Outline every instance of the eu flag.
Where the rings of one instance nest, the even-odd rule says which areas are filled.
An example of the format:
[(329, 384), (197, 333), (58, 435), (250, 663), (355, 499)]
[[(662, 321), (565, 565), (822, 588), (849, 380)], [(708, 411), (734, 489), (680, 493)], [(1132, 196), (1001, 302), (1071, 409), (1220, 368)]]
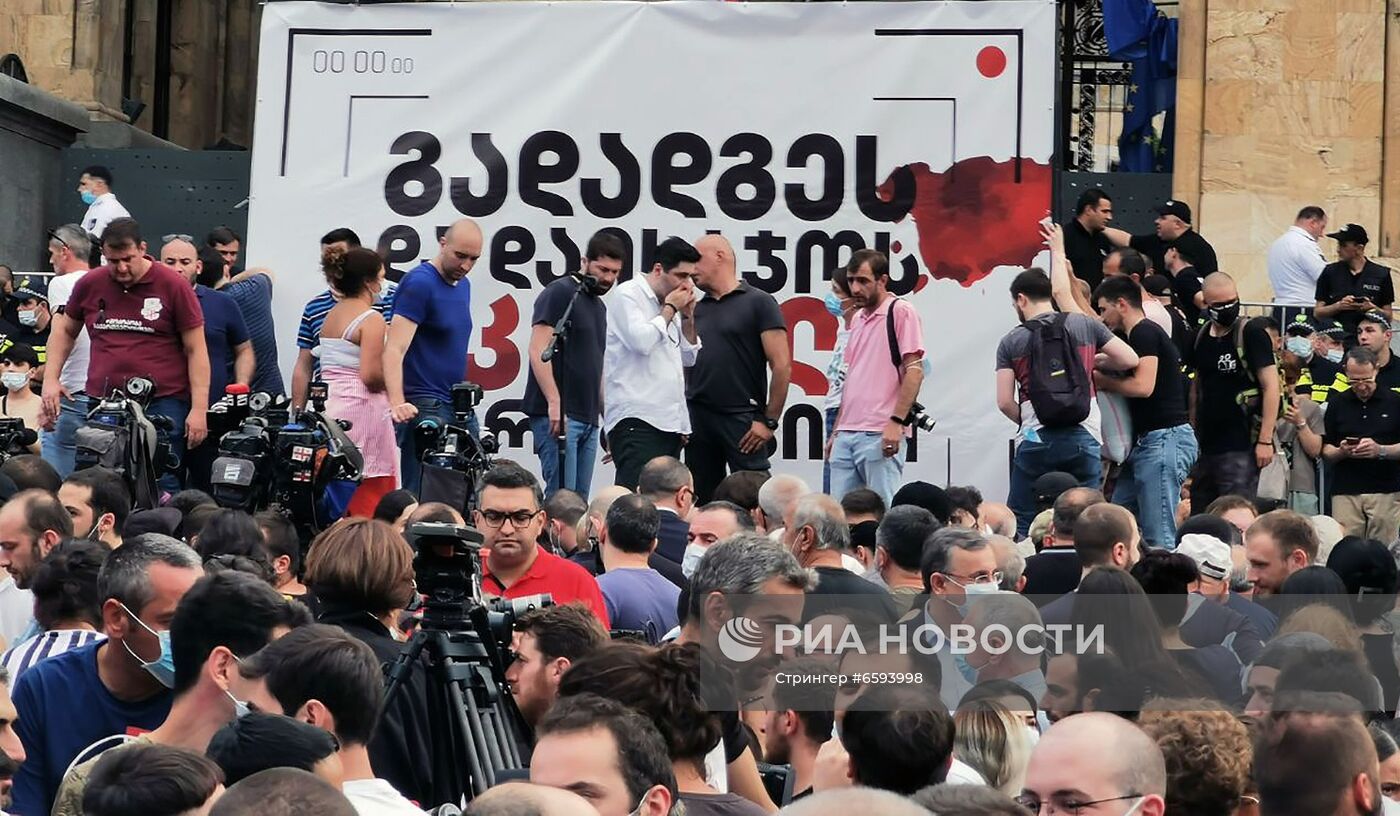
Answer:
[[(1120, 170), (1126, 172), (1169, 172), (1172, 168), (1178, 37), (1178, 22), (1162, 14), (1150, 0), (1102, 0), (1104, 28), (1110, 58), (1132, 63), (1131, 82), (1124, 103), (1124, 125), (1119, 141)], [(1165, 131), (1159, 142), (1151, 118), (1164, 111), (1168, 112)]]

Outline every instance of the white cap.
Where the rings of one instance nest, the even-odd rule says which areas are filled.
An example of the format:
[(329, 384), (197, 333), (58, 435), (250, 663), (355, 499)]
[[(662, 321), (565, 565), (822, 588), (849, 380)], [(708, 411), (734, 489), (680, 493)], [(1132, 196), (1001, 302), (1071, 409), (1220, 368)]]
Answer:
[(1222, 580), (1228, 577), (1232, 568), (1232, 559), (1229, 545), (1218, 538), (1206, 534), (1194, 533), (1184, 535), (1178, 545), (1175, 551), (1191, 558), (1197, 565), (1202, 577)]

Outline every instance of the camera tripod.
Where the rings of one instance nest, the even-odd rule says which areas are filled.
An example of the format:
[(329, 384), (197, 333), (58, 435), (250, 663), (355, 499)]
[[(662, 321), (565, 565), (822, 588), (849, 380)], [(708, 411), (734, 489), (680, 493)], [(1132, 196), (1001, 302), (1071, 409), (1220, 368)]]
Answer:
[[(450, 630), (425, 622), (400, 652), (387, 671), (386, 706), (393, 701), (418, 665), (426, 668), (430, 711), (447, 715), (436, 719), (447, 724), (447, 735), (436, 729), (432, 735), (434, 773), (445, 773), (447, 785), (434, 787), (452, 791), (452, 804), (477, 796), (496, 783), (500, 771), (524, 768), (520, 751), (520, 716), (496, 666), (501, 661), (483, 641), (475, 620), (459, 619), (461, 630)], [(487, 626), (486, 610), (478, 606), (471, 614), (483, 628)], [(420, 659), (426, 651), (427, 664)]]

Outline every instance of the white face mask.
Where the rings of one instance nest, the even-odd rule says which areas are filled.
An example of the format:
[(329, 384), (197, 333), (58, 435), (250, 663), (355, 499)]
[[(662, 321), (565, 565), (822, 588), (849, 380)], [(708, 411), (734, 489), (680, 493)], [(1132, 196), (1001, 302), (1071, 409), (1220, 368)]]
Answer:
[(1037, 745), (1041, 735), (1040, 731), (1029, 725), (1023, 725), (1026, 732), (1027, 744), (1029, 750), (1033, 750)]
[(18, 391), (28, 386), (29, 382), (29, 376), (21, 372), (5, 372), (0, 374), (0, 384), (3, 384), (5, 388), (11, 391)]
[(688, 579), (692, 577), (702, 558), (708, 548), (702, 544), (692, 543), (687, 546), (683, 556), (682, 567), (683, 575)]

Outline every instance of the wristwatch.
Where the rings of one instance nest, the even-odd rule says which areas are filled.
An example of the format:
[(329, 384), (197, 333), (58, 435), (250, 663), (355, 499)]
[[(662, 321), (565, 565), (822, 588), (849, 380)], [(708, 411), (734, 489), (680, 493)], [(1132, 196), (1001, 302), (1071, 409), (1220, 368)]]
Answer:
[(779, 419), (766, 416), (764, 416), (762, 420), (765, 425), (769, 430), (776, 431), (779, 427), (780, 423)]

